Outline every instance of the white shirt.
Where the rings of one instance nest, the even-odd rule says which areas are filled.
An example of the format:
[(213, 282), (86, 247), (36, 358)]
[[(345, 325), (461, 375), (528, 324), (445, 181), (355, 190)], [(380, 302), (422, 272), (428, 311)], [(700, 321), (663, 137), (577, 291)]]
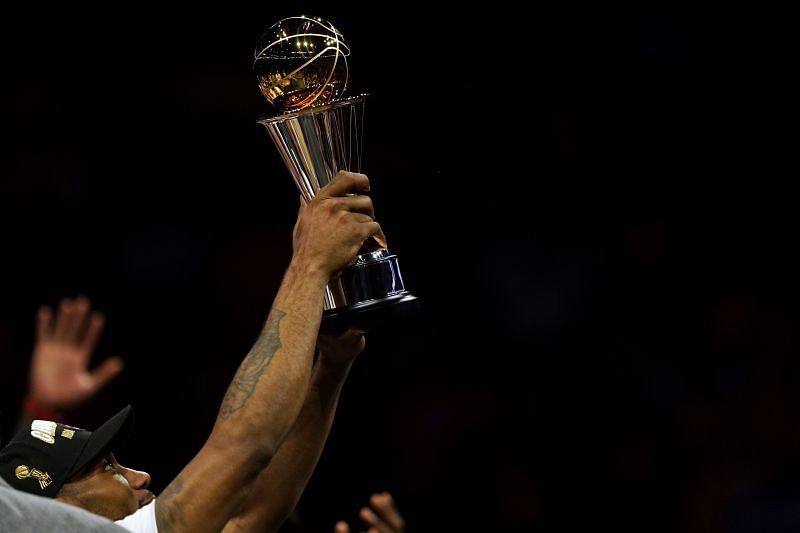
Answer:
[(116, 524), (134, 533), (158, 533), (155, 514), (155, 498), (149, 503), (139, 509), (134, 513), (121, 520), (116, 521)]

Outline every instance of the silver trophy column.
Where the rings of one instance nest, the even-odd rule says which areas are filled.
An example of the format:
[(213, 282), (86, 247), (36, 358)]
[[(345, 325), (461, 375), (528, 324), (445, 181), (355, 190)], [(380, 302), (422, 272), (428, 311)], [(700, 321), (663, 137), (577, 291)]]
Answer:
[[(360, 171), (361, 145), (365, 95), (361, 95), (259, 121), (267, 130), (282, 157), (303, 197), (309, 202), (320, 189), (329, 183), (339, 170)], [(405, 289), (397, 257), (374, 242), (376, 250), (363, 253), (326, 287), (322, 327), (332, 329), (353, 326), (369, 327), (383, 320), (415, 313), (419, 307), (417, 298)]]

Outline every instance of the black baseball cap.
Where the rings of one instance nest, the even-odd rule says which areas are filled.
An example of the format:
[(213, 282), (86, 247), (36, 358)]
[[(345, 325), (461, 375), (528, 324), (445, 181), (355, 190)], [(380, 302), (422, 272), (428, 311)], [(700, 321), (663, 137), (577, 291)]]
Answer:
[(133, 410), (129, 404), (93, 432), (52, 421), (40, 420), (33, 420), (30, 427), (18, 433), (0, 452), (0, 476), (16, 489), (42, 496), (54, 498), (63, 485), (85, 467), (109, 451), (131, 429), (133, 422)]

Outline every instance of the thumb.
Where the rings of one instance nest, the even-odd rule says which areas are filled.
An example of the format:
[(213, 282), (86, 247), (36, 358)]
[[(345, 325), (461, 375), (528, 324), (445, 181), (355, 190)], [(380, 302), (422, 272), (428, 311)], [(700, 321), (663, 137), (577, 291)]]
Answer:
[(106, 385), (118, 375), (123, 370), (124, 366), (123, 360), (118, 357), (112, 357), (106, 360), (91, 373), (92, 384), (92, 388), (94, 391), (98, 390)]
[(343, 521), (340, 521), (336, 523), (335, 528), (335, 533), (348, 533), (350, 532), (349, 527), (347, 523)]

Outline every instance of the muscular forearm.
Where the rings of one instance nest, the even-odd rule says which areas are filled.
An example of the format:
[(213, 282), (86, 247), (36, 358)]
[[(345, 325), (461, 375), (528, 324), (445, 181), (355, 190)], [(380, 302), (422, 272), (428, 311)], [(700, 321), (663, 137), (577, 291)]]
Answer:
[(243, 496), (260, 471), (268, 464), (291, 428), (301, 408), (310, 376), (315, 343), (322, 311), (323, 293), (327, 276), (298, 261), (293, 261), (287, 271), (261, 335), (240, 366), (226, 394), (212, 433), (203, 449), (159, 497), (155, 506), (159, 530), (163, 533), (171, 531), (219, 531), (242, 502)]
[[(257, 342), (241, 365), (224, 398), (211, 439), (222, 442), (226, 446), (252, 446), (271, 457), (291, 428), (303, 403), (310, 373), (322, 309), (323, 293), (326, 279), (319, 275), (311, 275), (301, 266), (292, 265), (275, 300), (267, 322)], [(261, 429), (254, 435), (253, 428)]]
[(239, 512), (226, 527), (223, 533), (233, 533), (238, 531), (259, 532), (276, 531), (295, 507), (318, 461), (331, 427), (342, 386), (349, 371), (350, 364), (337, 365), (325, 364), (320, 360), (316, 365), (301, 412), (289, 434), (268, 466), (258, 477)]

